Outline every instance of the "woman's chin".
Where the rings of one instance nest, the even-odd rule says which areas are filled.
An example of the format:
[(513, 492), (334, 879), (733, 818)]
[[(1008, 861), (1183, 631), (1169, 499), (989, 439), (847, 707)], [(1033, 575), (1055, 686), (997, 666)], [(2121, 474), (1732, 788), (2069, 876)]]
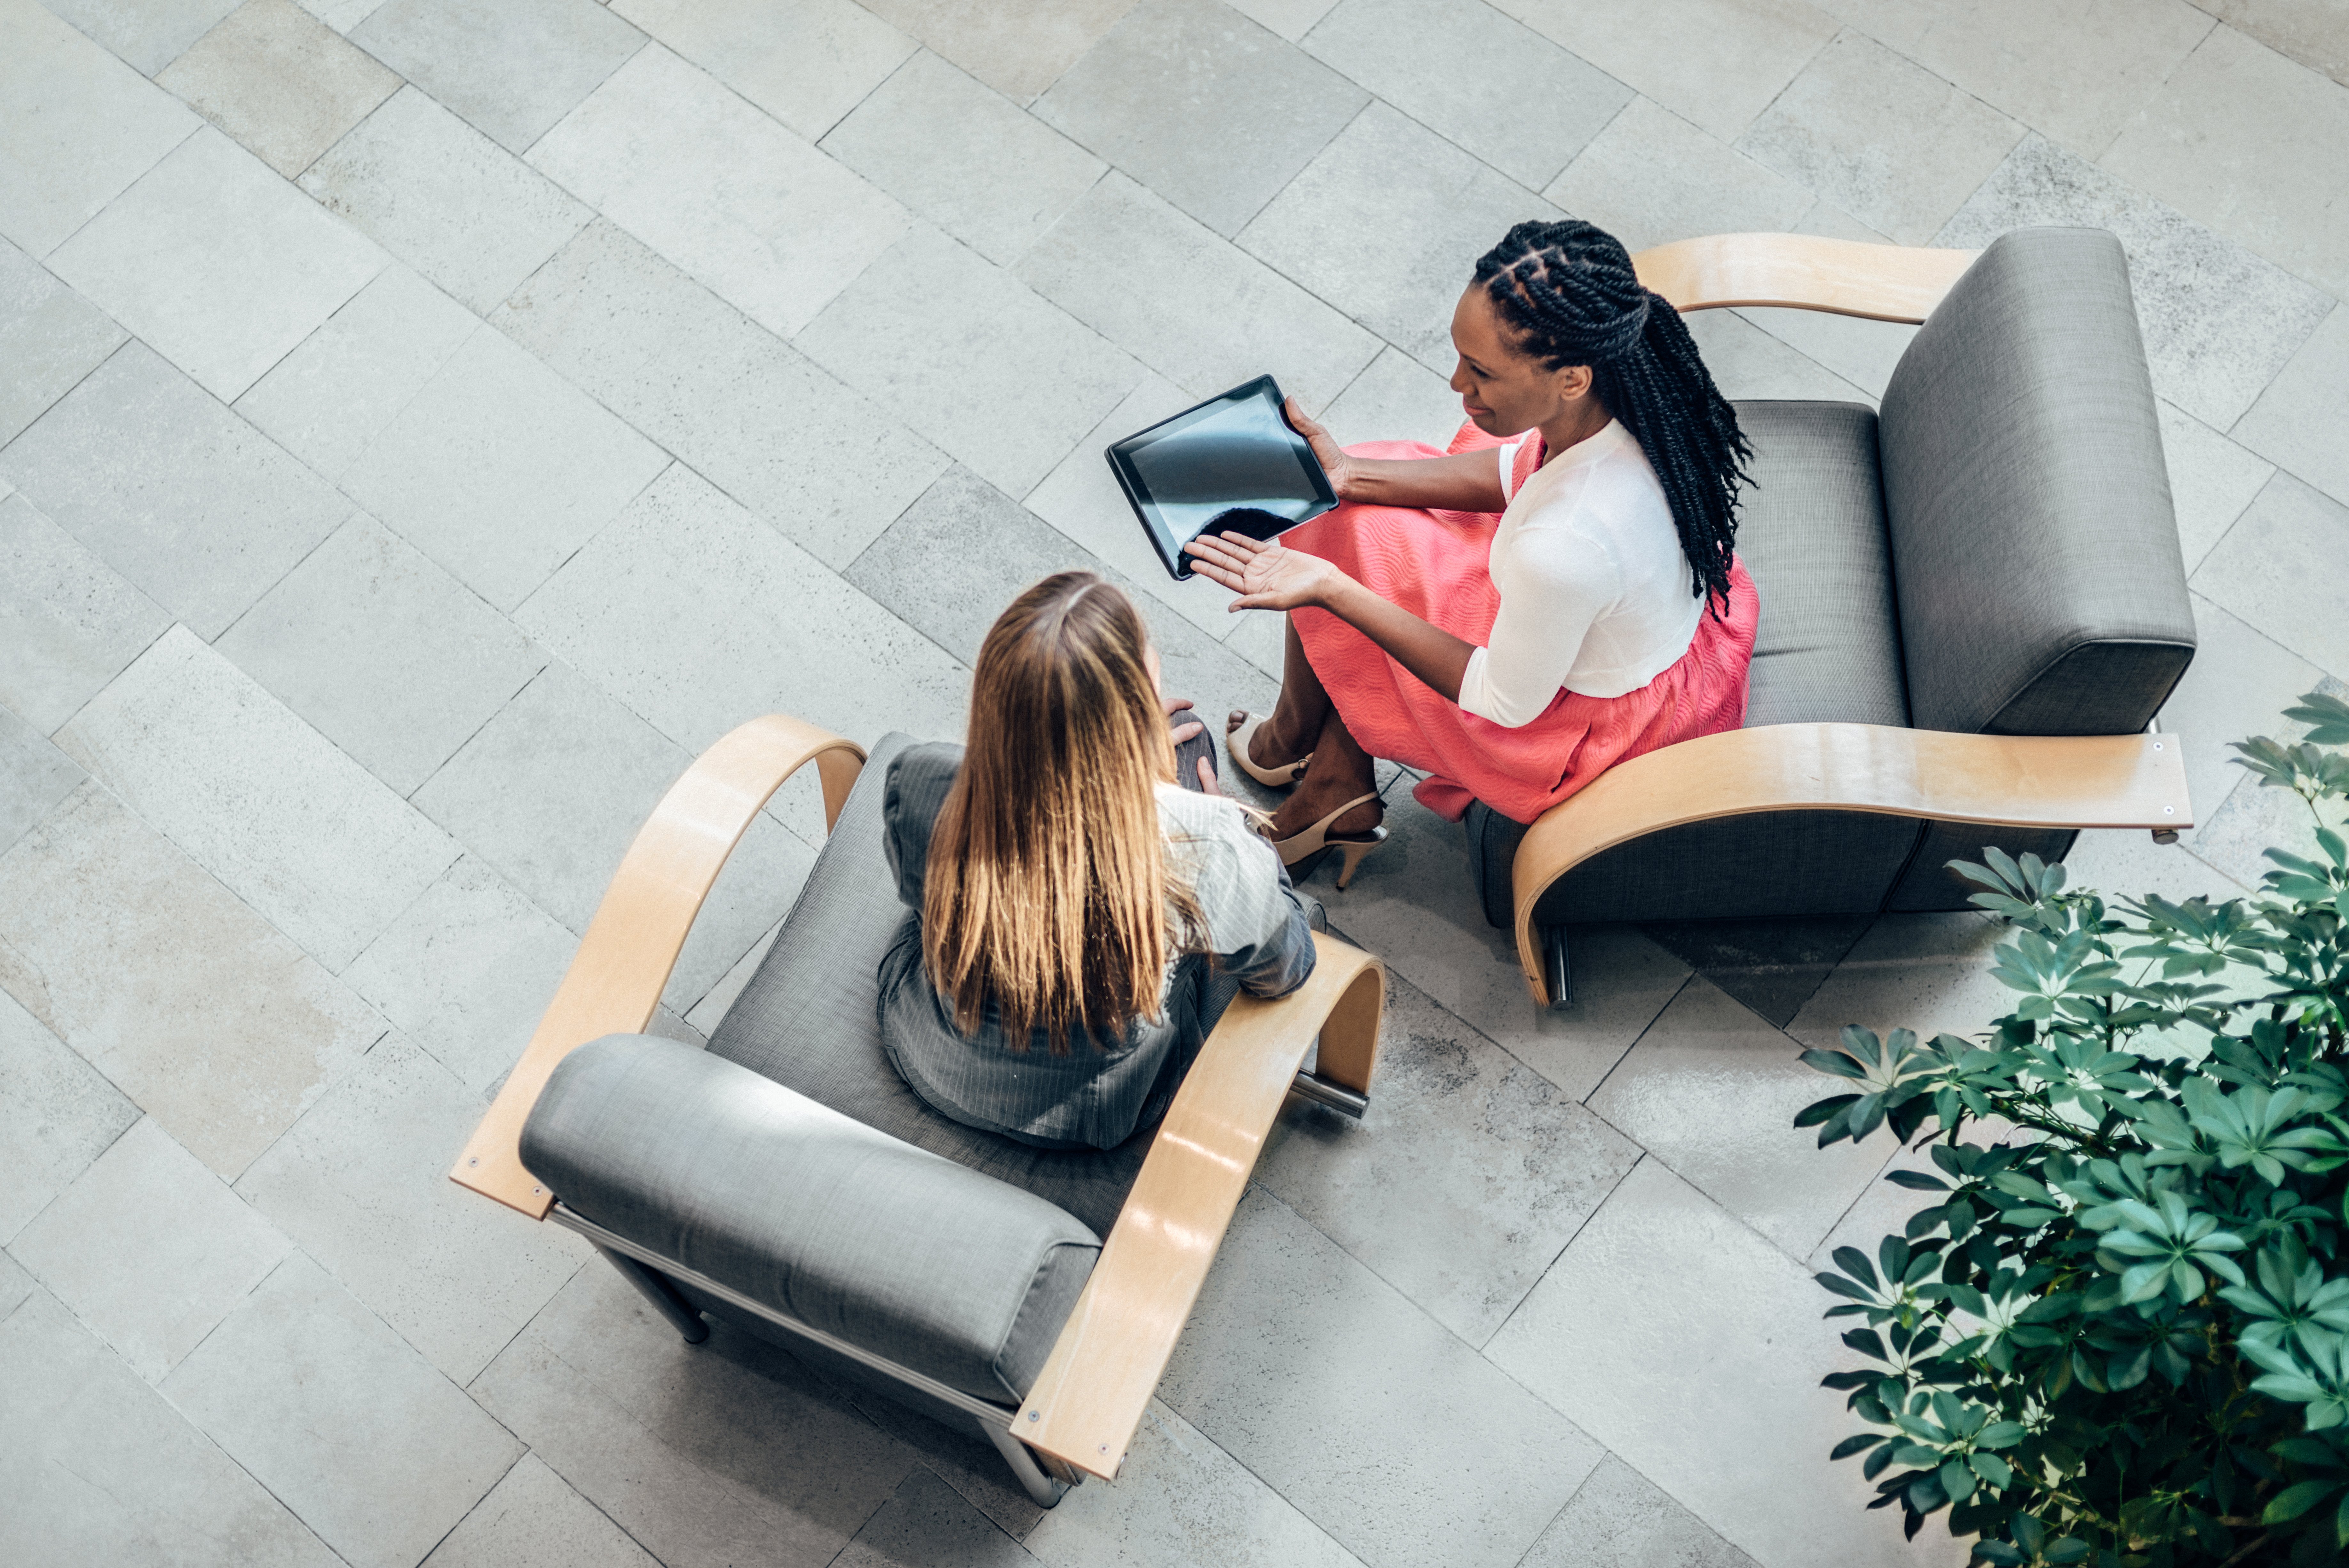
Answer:
[(1471, 421), (1481, 431), (1489, 435), (1500, 436), (1514, 432), (1503, 431), (1498, 416), (1490, 410), (1480, 410), (1465, 408), (1464, 404), (1464, 411)]

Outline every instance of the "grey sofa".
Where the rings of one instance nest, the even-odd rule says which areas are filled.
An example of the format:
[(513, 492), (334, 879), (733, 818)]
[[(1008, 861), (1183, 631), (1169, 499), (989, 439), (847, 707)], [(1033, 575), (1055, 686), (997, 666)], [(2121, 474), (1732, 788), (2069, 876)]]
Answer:
[[(1721, 236), (1702, 268), (1652, 252), (1640, 258), (1642, 275), (1683, 310), (1733, 303), (1791, 304), (1923, 322), (1874, 411), (1860, 404), (1785, 401), (1737, 405), (1755, 453), (1739, 545), (1760, 590), (1761, 619), (1745, 730), (1653, 753), (1612, 770), (1529, 829), (1477, 805), (1465, 819), (1473, 872), (1489, 920), (1518, 929), (1520, 954), (1537, 999), (1563, 1000), (1565, 932), (1585, 922), (1852, 914), (1962, 909), (1972, 889), (1945, 866), (1991, 846), (2060, 860), (2083, 826), (2137, 826), (2167, 834), (2191, 822), (2175, 744), (2144, 732), (2194, 655), (2195, 635), (2147, 371), (2120, 244), (2100, 229), (2034, 229), (2008, 234), (1979, 255), (1795, 241), (1789, 236)], [(1760, 242), (1752, 265), (1733, 267), (1738, 241)], [(1916, 277), (1937, 259), (1954, 280)]]
[[(1044, 1151), (941, 1118), (915, 1098), (883, 1054), (875, 1027), (876, 969), (905, 918), (882, 846), (882, 780), (905, 736), (886, 736), (871, 753), (796, 720), (770, 715), (724, 737), (672, 788), (629, 849), (539, 1031), (450, 1174), (461, 1186), (585, 1234), (691, 1344), (718, 1318), (995, 1444), (1035, 1501), (1049, 1506), (1083, 1473), (1114, 1476), (1280, 1105), (1295, 1092), (1358, 1116), (1366, 1103), (1384, 990), (1376, 961), (1326, 936), (1306, 987), (1277, 1002), (1241, 997), (1223, 1014), (1163, 1122), (1108, 1151)], [(739, 836), (783, 778), (812, 760), (823, 769), (831, 836), (767, 955), (704, 1050), (643, 1033), (695, 912)]]

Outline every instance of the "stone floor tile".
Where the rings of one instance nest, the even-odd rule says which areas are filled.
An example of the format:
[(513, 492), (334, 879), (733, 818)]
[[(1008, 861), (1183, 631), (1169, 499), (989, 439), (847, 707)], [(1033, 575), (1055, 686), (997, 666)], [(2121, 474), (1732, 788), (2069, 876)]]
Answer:
[(2332, 674), (2349, 676), (2349, 624), (2340, 613), (2345, 576), (2349, 574), (2349, 508), (2286, 472), (2275, 474), (2192, 576), (2194, 589), (2238, 616), (2255, 622), (2265, 635)]
[(972, 5), (965, 0), (874, 0), (866, 8), (895, 25), (981, 81), (1024, 107), (1047, 89), (1133, 7), (1133, 0), (1033, 0), (1015, 7)]
[(1518, 220), (1557, 218), (1557, 210), (1381, 102), (1373, 102), (1237, 236), (1242, 246), (1441, 374), (1449, 375), (1457, 361), (1449, 336), (1452, 313), (1478, 258)]
[[(2214, 810), (2205, 815), (2191, 841), (2191, 854), (2247, 888), (2261, 888), (2274, 865), (2265, 857), (2269, 847), (2280, 848), (2306, 857), (2322, 856), (2314, 832), (2321, 826), (2339, 834), (2349, 830), (2349, 804), (2334, 799), (2323, 802), (2314, 809), (2291, 791), (2246, 779)], [(2267, 723), (2251, 726), (2290, 743), (2305, 734), (2305, 727), (2289, 723)], [(2313, 689), (2349, 701), (2349, 683), (2327, 676)]]
[(160, 1382), (267, 1276), (293, 1248), (285, 1235), (232, 1192), (151, 1117), (144, 1117), (116, 1141), (10, 1242), (10, 1252), (149, 1382)]
[(1831, 1092), (1819, 1074), (1798, 1060), (1798, 1046), (1700, 975), (1681, 992), (1588, 1102), (1591, 1110), (1796, 1261), (1807, 1255), (1882, 1166), (1886, 1150), (1846, 1143), (1820, 1151), (1814, 1134), (1793, 1127), (1795, 1114)]
[(1194, 406), (1200, 399), (1150, 372), (1025, 498), (1026, 507), (1129, 581), (1148, 585), (1147, 591), (1160, 603), (1172, 607), (1209, 637), (1221, 640), (1235, 632), (1235, 622), (1250, 618), (1227, 610), (1233, 594), (1202, 576), (1176, 580), (1167, 573), (1104, 457), (1108, 445)]
[(15, 246), (0, 239), (0, 363), (8, 366), (8, 377), (0, 385), (0, 445), (5, 445), (112, 353), (128, 337), (121, 327)]
[[(1804, 309), (1744, 307), (1733, 313), (1792, 347), (1879, 402), (1889, 379), (1919, 329), (1916, 326)], [(1872, 244), (1885, 244), (1884, 236), (1823, 201), (1814, 205), (1792, 228), (1792, 232)]]
[(1604, 1454), (1596, 1442), (1485, 1362), (1275, 1198), (1256, 1187), (1245, 1196), (1161, 1386), (1160, 1399), (1358, 1556), (1378, 1564), (1513, 1565)]
[(2323, 0), (2195, 0), (2199, 6), (2251, 37), (2344, 85), (2349, 85), (2349, 26), (2338, 9)]
[[(651, 811), (691, 760), (689, 755), (582, 676), (560, 663), (551, 665), (497, 714), (414, 797), (415, 803), (573, 932), (584, 932), (626, 848)], [(761, 815), (737, 846), (692, 929), (664, 997), (674, 1012), (687, 1012), (789, 908), (813, 859), (812, 850), (771, 818)]]
[(1872, 916), (1651, 922), (1640, 927), (1644, 935), (1692, 966), (1698, 973), (1775, 1027), (1784, 1028), (1866, 931)]
[(670, 1568), (824, 1568), (915, 1469), (915, 1453), (864, 1418), (834, 1391), (783, 1352), (722, 1324), (698, 1347), (687, 1346), (616, 1272), (599, 1262), (584, 1270), (471, 1386), (472, 1395), (576, 1490)]
[(4, 1324), (11, 1314), (39, 1288), (32, 1276), (4, 1251), (0, 1251), (0, 1324)]
[(1725, 140), (1736, 138), (1813, 59), (1837, 31), (1835, 20), (1803, 0), (1663, 0), (1635, 9), (1582, 5), (1574, 0), (1500, 0), (1500, 8), (1626, 85)]
[(954, 1563), (959, 1568), (1008, 1568), (1038, 1561), (1014, 1540), (929, 1469), (917, 1466), (882, 1508), (874, 1514), (833, 1563), (833, 1568), (890, 1568), (907, 1563)]
[(2213, 29), (2099, 161), (2106, 170), (2337, 296), (2349, 293), (2349, 165), (2333, 153), (2349, 140), (2349, 96), (2341, 86), (2222, 26)]
[(1315, 25), (1333, 8), (1339, 0), (1228, 0), (1233, 9), (1249, 17), (1290, 42), (1300, 42)]
[(493, 328), (479, 328), (388, 424), (341, 482), (346, 493), (499, 609), (511, 611), (667, 465), (668, 455)]
[(483, 1115), (479, 1096), (419, 1048), (392, 1034), (374, 1048), (357, 1069), (332, 1088), (239, 1178), (237, 1193), (276, 1225), (452, 1381), (462, 1385), (481, 1370), (594, 1251), (571, 1232), (524, 1218), (445, 1179), (452, 1158)]
[(0, 853), (40, 822), (84, 781), (82, 769), (29, 722), (5, 708), (0, 708)]
[(406, 265), (395, 265), (386, 270), (237, 400), (236, 410), (323, 476), (339, 482), (375, 440), (481, 327), (477, 318)]
[[(917, 47), (911, 38), (850, 0), (613, 0), (613, 9), (682, 57), (709, 72), (805, 140), (822, 138), (898, 68)], [(938, 144), (936, 153), (950, 157), (954, 149)]]
[(1388, 346), (1319, 415), (1321, 422), (1343, 446), (1380, 441), (1415, 441), (1443, 452), (1465, 421), (1460, 395), (1451, 389), (1448, 380), (1398, 349)]
[(508, 1470), (523, 1450), (520, 1444), (304, 1254), (295, 1252), (162, 1385), (166, 1396), (356, 1568), (406, 1568), (420, 1560)]
[(104, 790), (89, 784), (0, 859), (0, 985), (216, 1172), (231, 1180), (384, 1033), (381, 1020), (285, 938)]
[[(2257, 734), (2282, 735), (2283, 711), (2324, 679), (2324, 671), (2273, 640), (2257, 627), (2196, 592), (2191, 599), (2199, 645), (2193, 660), (2159, 712), (2158, 721), (2183, 749), (2189, 796), (2198, 823), (2207, 824), (2234, 789), (2251, 786), (2251, 775), (2239, 764), (2230, 745)], [(2199, 828), (2183, 835), (2190, 846)]]
[(2275, 467), (2162, 399), (2157, 407), (2184, 564), (2190, 576), (2272, 475)]
[(248, 0), (156, 78), (286, 178), (293, 178), (400, 86), (400, 78), (288, 0)]
[[(137, 1110), (113, 1085), (11, 997), (0, 992), (0, 1244), (11, 1241), (49, 1202), (70, 1185), (140, 1117)], [(23, 1294), (0, 1287), (0, 1317), (5, 1317)]]
[(956, 659), (691, 472), (680, 466), (666, 473), (516, 612), (519, 622), (547, 647), (694, 755), (741, 723), (768, 712), (786, 712), (867, 743), (893, 728), (936, 737), (960, 733), (970, 676)]
[(458, 846), (224, 658), (181, 628), (174, 628), (57, 733), (57, 743), (233, 891), (334, 971), (344, 968), (458, 857)]
[(470, 854), (458, 861), (352, 963), (342, 978), (405, 1036), (428, 1052), (477, 1096), (487, 1096), (516, 1063), (576, 951), (579, 939), (478, 857)]
[(0, 1490), (11, 1501), (0, 1517), (0, 1555), (20, 1563), (232, 1563), (254, 1568), (339, 1568), (342, 1561), (285, 1507), (45, 1293), (36, 1293), (0, 1325), (0, 1376), (11, 1393), (0, 1408)]
[(1609, 1454), (1522, 1561), (1522, 1568), (1756, 1568), (1753, 1559), (1727, 1542), (1676, 1501), (1620, 1459)]
[(510, 1471), (425, 1560), (426, 1568), (659, 1568), (656, 1561), (598, 1510), (583, 1499), (533, 1453), (525, 1452)]
[(2154, 843), (2149, 833), (2141, 830), (2094, 829), (2084, 830), (2064, 860), (2070, 885), (2095, 888), (2106, 894), (2108, 904), (2153, 893), (2178, 902), (2199, 897), (2216, 902), (2249, 895), (2253, 888), (2205, 861), (2184, 846), (2163, 846)]
[(2027, 137), (1935, 238), (1938, 244), (1978, 248), (2011, 228), (2040, 224), (2083, 224), (2114, 231), (2127, 252), (2133, 290), (2156, 392), (2217, 429), (2227, 430), (2245, 411), (2333, 307), (2332, 298), (2230, 240), (2035, 135)]
[(1256, 1170), (1257, 1181), (1472, 1346), (1487, 1340), (1640, 1157), (1640, 1148), (1397, 976), (1391, 981), (1370, 1115), (1359, 1124), (1299, 1100), (1288, 1106)]
[(910, 1449), (921, 1466), (940, 1479), (1011, 1537), (1023, 1542), (1048, 1512), (1030, 1501), (990, 1441), (974, 1430), (951, 1428), (877, 1392), (853, 1385), (835, 1385), (835, 1393), (867, 1420)]
[(1735, 400), (1813, 400), (1875, 404), (1869, 394), (1734, 311), (1711, 310), (1691, 315), (1686, 324), (1709, 372), (1724, 396)]
[(1212, 1563), (1233, 1568), (1358, 1568), (1360, 1560), (1164, 1403), (1154, 1399), (1148, 1405), (1114, 1486), (1091, 1482), (1067, 1495), (1022, 1538), (1029, 1553), (1054, 1568), (1090, 1568), (1110, 1563), (1131, 1568), (1181, 1568)]
[(1736, 141), (1737, 150), (1809, 188), (1899, 244), (1920, 244), (1935, 234), (2001, 162), (2023, 134), (2023, 127), (1866, 36), (1847, 30), (1834, 39)]
[(331, 149), (301, 176), (302, 188), (480, 314), (491, 311), (593, 218), (590, 210), (412, 85), (404, 88)]
[(223, 401), (232, 401), (369, 281), (389, 260), (378, 246), (320, 210), (227, 137), (208, 127), (196, 132), (47, 258), (51, 269)]
[(780, 920), (746, 952), (693, 1007), (683, 1021), (688, 1029), (707, 1038), (718, 1026), (761, 964), (783, 924)]
[(783, 337), (796, 334), (905, 232), (910, 219), (895, 202), (756, 110), (703, 72), (654, 44), (624, 67), (531, 151), (528, 161), (764, 326)]
[(1630, 927), (1593, 927), (1574, 932), (1575, 1001), (1565, 1009), (1538, 1008), (1528, 996), (1510, 934), (1487, 925), (1472, 888), (1463, 829), (1427, 812), (1400, 784), (1387, 790), (1389, 844), (1364, 861), (1350, 889), (1340, 893), (1318, 872), (1314, 890), (1326, 900), (1331, 925), (1553, 1083), (1577, 1101), (1588, 1096), (1688, 980), (1689, 967)]
[(2338, 501), (2349, 504), (2349, 453), (2344, 453), (2340, 434), (2349, 424), (2349, 310), (2335, 306), (2229, 434), (2242, 447), (2275, 463)]
[[(16, 484), (23, 496), (117, 573), (204, 638), (215, 637), (348, 515), (350, 504), (295, 460), (139, 342), (127, 344), (0, 454), (0, 471)], [(145, 618), (112, 595), (99, 624), (124, 630)]]
[(944, 470), (948, 460), (893, 417), (750, 320), (621, 230), (600, 221), (589, 226), (495, 314), (496, 325), (835, 570), (845, 566)]
[(1103, 162), (935, 54), (923, 49), (903, 64), (825, 136), (821, 148), (921, 216), (999, 265), (1010, 265), (1020, 258), (1102, 176)]
[(1844, 1026), (1857, 1025), (1884, 1036), (1898, 1028), (1910, 1028), (1926, 1039), (1944, 1031), (1970, 1037), (1981, 1033), (2009, 1009), (2013, 993), (1990, 974), (1991, 953), (2005, 929), (1980, 913), (1951, 913), (1882, 915), (1785, 1030), (1800, 1046), (1834, 1047)]
[(1479, 0), (1343, 0), (1301, 40), (1305, 51), (1529, 189), (1537, 190), (1555, 178), (1635, 96), (1622, 84)]
[(356, 515), (270, 591), (215, 642), (215, 648), (403, 796), (419, 785), (545, 664), (545, 656), (515, 627), (408, 544), (364, 514)]
[(45, 257), (201, 125), (198, 117), (35, 0), (0, 0), (0, 28), (11, 44), (0, 59), (0, 140), (11, 151), (0, 163), (0, 234), (36, 257)]
[(611, 10), (589, 0), (388, 0), (349, 28), (350, 38), (513, 153), (526, 151), (644, 46), (645, 36)]
[(2184, 0), (2121, 0), (2081, 5), (2046, 6), (2026, 0), (1965, 0), (1927, 6), (1899, 0), (1820, 0), (1823, 8), (1997, 109), (2021, 120), (2085, 158), (2097, 158), (2211, 28), (2210, 17)]
[(1631, 99), (1543, 191), (1545, 200), (1610, 232), (1633, 252), (1671, 241), (1715, 234), (1787, 231), (1816, 203), (1811, 192), (1644, 97)]
[(1017, 269), (1036, 290), (1200, 400), (1271, 372), (1309, 413), (1320, 410), (1367, 366), (1381, 347), (1377, 338), (1260, 262), (1195, 223), (1120, 172), (1096, 183)]
[(1766, 1243), (1653, 1158), (1635, 1168), (1492, 1344), (1486, 1356), (1677, 1500), (1703, 1523), (1768, 1568), (1796, 1568), (1824, 1563), (1957, 1568), (1968, 1552), (1935, 1525), (1912, 1546), (1902, 1544), (1898, 1519), (1866, 1508), (1874, 1493), (1855, 1465), (1828, 1462), (1830, 1446), (1857, 1427), (1840, 1394), (1817, 1387), (1818, 1378), (1850, 1359), (1820, 1314), (1832, 1303), (1800, 1265)]
[(238, 6), (240, 0), (52, 0), (49, 8), (115, 53), (141, 74), (153, 77)]
[[(1013, 495), (1030, 490), (1142, 378), (1143, 367), (1012, 275), (924, 225), (899, 242), (844, 292), (795, 341), (810, 358), (896, 415), (950, 455)], [(962, 324), (952, 335), (938, 333), (941, 319)]]
[(351, 30), (384, 4), (386, 0), (298, 0), (304, 8), (336, 30), (347, 36)]
[(1360, 88), (1287, 42), (1239, 18), (1214, 0), (1140, 0), (1091, 52), (1068, 70), (1033, 106), (1038, 117), (1101, 156), (1220, 234), (1234, 235), (1370, 101)]

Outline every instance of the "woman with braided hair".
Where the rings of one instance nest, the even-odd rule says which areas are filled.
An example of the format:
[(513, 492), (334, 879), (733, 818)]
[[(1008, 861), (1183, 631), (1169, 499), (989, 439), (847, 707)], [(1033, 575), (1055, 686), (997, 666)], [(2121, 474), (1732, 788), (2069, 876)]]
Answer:
[(1271, 715), (1231, 714), (1226, 743), (1236, 762), (1268, 785), (1297, 784), (1266, 831), (1291, 867), (1335, 847), (1345, 855), (1340, 887), (1383, 836), (1371, 758), (1385, 757), (1427, 774), (1414, 794), (1433, 811), (1456, 821), (1474, 799), (1526, 824), (1629, 756), (1742, 724), (1758, 612), (1754, 586), (1734, 555), (1737, 498), (1750, 449), (1674, 308), (1640, 286), (1623, 246), (1595, 225), (1571, 221), (1519, 223), (1481, 260), (1454, 314), (1454, 388), (1469, 418), (1446, 454), (1411, 441), (1340, 447), (1291, 403), (1288, 416), (1322, 460), (1341, 505), (1268, 543), (1229, 533), (1190, 543), (1195, 570), (1239, 594), (1230, 607), (1289, 612), (1283, 691)]

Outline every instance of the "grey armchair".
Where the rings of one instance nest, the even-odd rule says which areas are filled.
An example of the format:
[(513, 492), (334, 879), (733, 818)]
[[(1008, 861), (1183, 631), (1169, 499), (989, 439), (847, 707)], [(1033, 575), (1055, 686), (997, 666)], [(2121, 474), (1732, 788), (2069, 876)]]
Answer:
[[(1369, 955), (1322, 936), (1316, 971), (1300, 991), (1274, 1002), (1241, 996), (1223, 1014), (1160, 1125), (1108, 1151), (1043, 1151), (943, 1119), (916, 1100), (882, 1054), (875, 1023), (876, 969), (905, 916), (885, 858), (880, 807), (886, 763), (907, 738), (889, 735), (872, 753), (796, 720), (770, 715), (724, 736), (671, 788), (628, 849), (539, 1029), (450, 1174), (462, 1187), (587, 1236), (691, 1344), (718, 1317), (994, 1444), (1034, 1501), (1048, 1507), (1085, 1473), (1113, 1478), (1175, 1344), (1277, 1112), (1293, 1092), (1359, 1117), (1366, 1105), (1383, 1000), (1383, 971)], [(644, 1033), (696, 912), (738, 839), (781, 781), (812, 761), (821, 771), (830, 836), (769, 953), (702, 1050)]]
[(1783, 235), (1723, 235), (1658, 248), (1636, 258), (1644, 282), (1683, 311), (1737, 304), (1790, 306), (1923, 324), (1889, 381), (1881, 406), (1792, 401), (1738, 404), (1755, 457), (1739, 545), (1761, 593), (1761, 620), (1745, 728), (1647, 753), (1612, 769), (1528, 828), (1477, 805), (1465, 819), (1473, 872), (1489, 920), (1514, 931), (1534, 999), (1559, 1003), (1570, 993), (1567, 933), (1578, 923), (1961, 909), (1971, 889), (1945, 866), (1994, 846), (2060, 860), (2083, 826), (2143, 826), (2164, 837), (2192, 822), (2178, 745), (2147, 727), (2193, 657), (2195, 635), (2151, 389), (2120, 244), (2104, 230), (2036, 229), (2009, 234), (1981, 253), (1902, 249)]

